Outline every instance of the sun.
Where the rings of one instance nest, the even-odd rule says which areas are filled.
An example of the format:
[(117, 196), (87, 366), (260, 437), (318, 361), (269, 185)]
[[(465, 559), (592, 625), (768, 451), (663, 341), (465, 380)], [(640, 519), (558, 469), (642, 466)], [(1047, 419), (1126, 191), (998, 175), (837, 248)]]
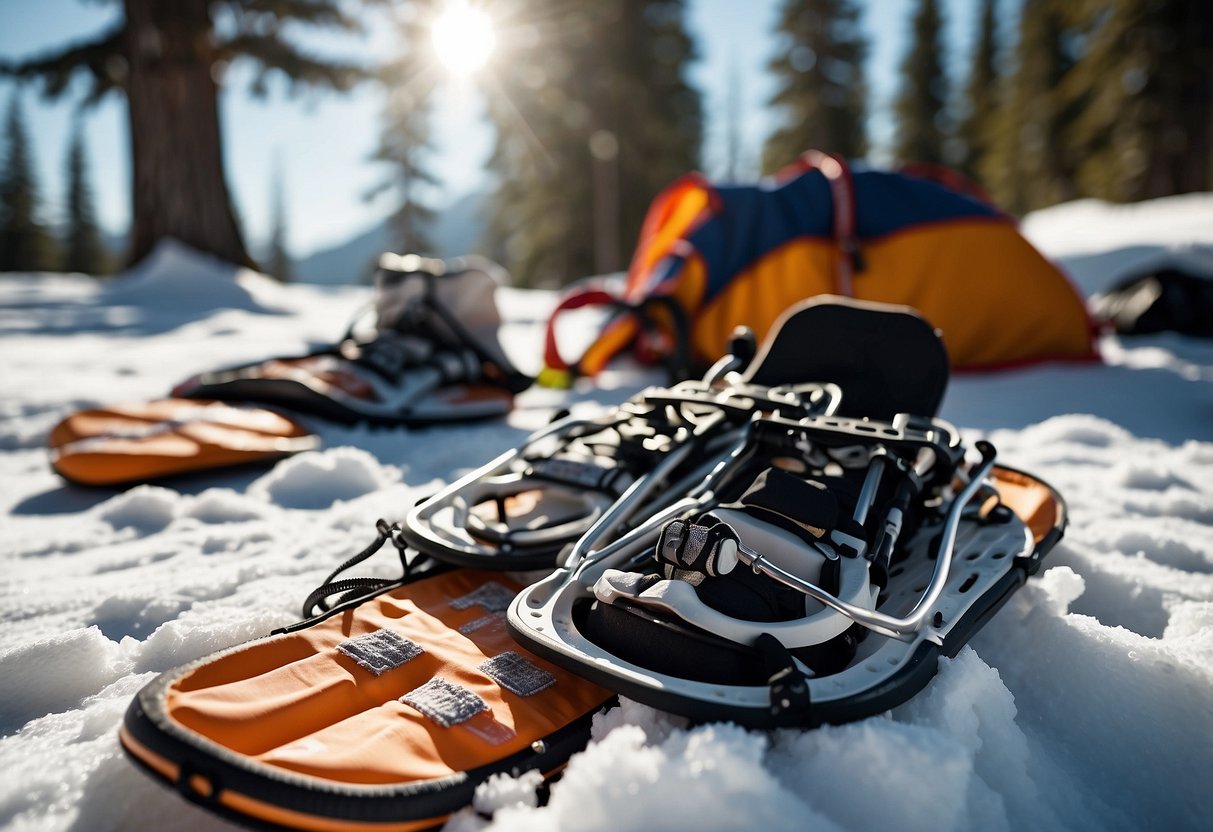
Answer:
[(432, 22), (430, 32), (437, 59), (447, 72), (456, 77), (468, 77), (483, 67), (491, 57), (496, 41), (492, 19), (484, 9), (472, 6), (465, 0), (447, 0), (444, 8)]

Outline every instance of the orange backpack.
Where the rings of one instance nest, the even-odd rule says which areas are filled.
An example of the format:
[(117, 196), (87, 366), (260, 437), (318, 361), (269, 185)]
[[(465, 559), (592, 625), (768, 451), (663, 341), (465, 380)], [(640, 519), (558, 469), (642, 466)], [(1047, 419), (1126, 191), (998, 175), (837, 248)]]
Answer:
[[(958, 174), (931, 165), (897, 171), (853, 170), (837, 156), (811, 150), (771, 180), (752, 185), (714, 185), (695, 172), (680, 178), (655, 198), (647, 215), (621, 297), (598, 289), (572, 293), (559, 304), (548, 323), (543, 381), (559, 387), (578, 375), (595, 376), (614, 356), (628, 350), (644, 361), (663, 360), (675, 377), (684, 377), (722, 355), (736, 326), (749, 326), (760, 339), (784, 310), (803, 298), (827, 293), (914, 307), (941, 332), (954, 369), (986, 369), (1052, 359), (1097, 360), (1093, 328), (1083, 301), (1066, 277), (1020, 234), (1015, 221), (990, 204), (981, 191)], [(617, 309), (579, 360), (566, 362), (557, 347), (555, 320), (565, 310), (588, 305), (610, 305)]]

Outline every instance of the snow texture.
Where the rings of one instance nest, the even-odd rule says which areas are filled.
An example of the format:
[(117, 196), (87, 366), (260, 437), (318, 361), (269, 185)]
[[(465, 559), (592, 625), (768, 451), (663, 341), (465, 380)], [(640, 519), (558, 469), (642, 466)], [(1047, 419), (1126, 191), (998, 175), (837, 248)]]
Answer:
[[(448, 827), (457, 830), (720, 830), (1209, 829), (1206, 801), (1213, 749), (1213, 343), (1168, 335), (1104, 342), (1105, 366), (1054, 365), (953, 379), (943, 410), (970, 438), (989, 437), (1006, 462), (1045, 477), (1067, 497), (1071, 518), (1068, 534), (1033, 578), (913, 702), (856, 724), (806, 731), (752, 732), (727, 724), (695, 725), (629, 701), (597, 718), (592, 745), (574, 758), (542, 807), (537, 775), (492, 778)], [(270, 470), (218, 473), (120, 492), (67, 487), (48, 469), (46, 434), (68, 411), (102, 403), (159, 397), (190, 373), (332, 342), (367, 298), (367, 289), (279, 285), (168, 245), (135, 272), (104, 283), (65, 274), (0, 278), (0, 331), (6, 359), (0, 409), (0, 827), (13, 830), (228, 829), (230, 825), (188, 804), (135, 769), (120, 753), (116, 731), (131, 696), (156, 673), (296, 621), (299, 603), (337, 563), (373, 540), (376, 517), (397, 518), (438, 484), (510, 447), (562, 407), (616, 402), (654, 378), (620, 365), (588, 391), (529, 390), (502, 422), (410, 432), (314, 424), (324, 449), (280, 462)], [(1042, 211), (1024, 222), (1027, 234), (1091, 293), (1153, 256), (1210, 264), (1213, 247), (1213, 195), (1191, 195), (1128, 207), (1081, 202)], [(534, 371), (552, 294), (503, 290), (504, 344), (521, 367)]]

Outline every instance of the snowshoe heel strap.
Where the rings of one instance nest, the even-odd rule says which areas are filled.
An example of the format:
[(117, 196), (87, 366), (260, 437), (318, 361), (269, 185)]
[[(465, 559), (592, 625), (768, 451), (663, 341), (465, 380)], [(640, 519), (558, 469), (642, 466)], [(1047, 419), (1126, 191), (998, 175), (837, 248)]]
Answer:
[(709, 515), (705, 515), (698, 524), (682, 520), (670, 521), (661, 531), (656, 550), (657, 561), (677, 569), (712, 576), (727, 574), (738, 564), (737, 551), (739, 539), (735, 531), (727, 524)]

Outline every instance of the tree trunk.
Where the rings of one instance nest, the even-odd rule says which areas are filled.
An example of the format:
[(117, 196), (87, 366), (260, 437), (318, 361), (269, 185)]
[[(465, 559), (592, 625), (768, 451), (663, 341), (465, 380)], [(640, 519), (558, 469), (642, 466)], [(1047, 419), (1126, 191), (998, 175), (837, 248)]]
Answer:
[(209, 0), (124, 0), (126, 17), (125, 50), (128, 62), (127, 90), (129, 108), (132, 160), (132, 219), (129, 258), (132, 263), (146, 256), (159, 240), (170, 237), (235, 264), (252, 265), (234, 215), (224, 175), (220, 137), (216, 83), (212, 75), (214, 60)]

